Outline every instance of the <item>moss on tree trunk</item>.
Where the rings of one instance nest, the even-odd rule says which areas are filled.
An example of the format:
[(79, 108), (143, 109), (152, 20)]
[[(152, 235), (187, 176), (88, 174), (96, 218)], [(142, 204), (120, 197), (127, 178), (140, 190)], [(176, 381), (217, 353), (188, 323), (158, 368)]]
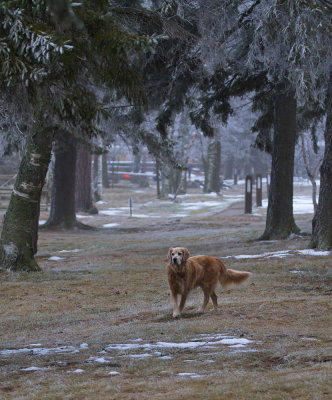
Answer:
[(41, 194), (51, 156), (52, 137), (52, 133), (41, 129), (37, 129), (35, 134), (28, 139), (24, 155), (21, 162), (12, 194), (8, 208), (4, 217), (0, 248), (1, 266), (13, 271), (37, 271), (41, 269), (33, 258), (36, 251), (36, 237), (38, 229), (36, 225), (39, 219), (40, 203)]

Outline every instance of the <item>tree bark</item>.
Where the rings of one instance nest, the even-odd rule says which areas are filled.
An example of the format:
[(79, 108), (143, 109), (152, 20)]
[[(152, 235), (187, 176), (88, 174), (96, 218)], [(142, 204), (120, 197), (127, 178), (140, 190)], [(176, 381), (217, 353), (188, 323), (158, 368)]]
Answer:
[(55, 149), (54, 175), (52, 191), (50, 215), (48, 220), (43, 227), (50, 229), (58, 228), (62, 229), (87, 228), (89, 227), (77, 221), (75, 210), (75, 191), (76, 169), (76, 153), (75, 142), (69, 140), (62, 143), (61, 147)]
[(221, 145), (219, 140), (216, 140), (209, 144), (208, 149), (208, 156), (206, 173), (205, 175), (206, 179), (204, 187), (204, 192), (209, 193), (213, 192), (218, 193), (220, 192), (220, 183), (221, 161)]
[(40, 268), (34, 258), (37, 248), (38, 224), (42, 189), (45, 182), (46, 175), (51, 156), (53, 132), (37, 128), (35, 133), (29, 138), (26, 147), (19, 169), (13, 191), (7, 211), (4, 217), (3, 227), (1, 235), (0, 251), (1, 263), (2, 267), (6, 268), (13, 271), (39, 271)]
[(97, 214), (98, 212), (97, 208), (93, 205), (92, 198), (92, 193), (91, 186), (92, 182), (91, 171), (91, 154), (90, 149), (87, 145), (82, 145), (77, 148), (76, 167), (75, 197), (76, 203), (76, 211), (86, 212), (93, 214)]
[(108, 188), (110, 187), (109, 182), (108, 166), (107, 163), (108, 157), (108, 153), (103, 153), (102, 156), (102, 184), (103, 188)]
[(271, 180), (265, 232), (260, 239), (263, 240), (282, 239), (286, 238), (292, 233), (297, 233), (301, 232), (295, 223), (293, 213), (293, 186), (294, 158), (296, 139), (296, 101), (294, 91), (290, 89), (288, 84), (284, 81), (277, 89), (274, 113), (274, 131), (272, 155)]
[(313, 248), (326, 249), (332, 249), (332, 71), (330, 77), (327, 96), (326, 109), (327, 117), (324, 135), (325, 139), (325, 149), (323, 161), (320, 170), (320, 188), (318, 206), (312, 222), (312, 234), (311, 245)]
[(101, 200), (102, 182), (102, 176), (101, 159), (100, 161), (101, 156), (97, 154), (95, 154), (93, 158), (93, 198), (96, 202)]

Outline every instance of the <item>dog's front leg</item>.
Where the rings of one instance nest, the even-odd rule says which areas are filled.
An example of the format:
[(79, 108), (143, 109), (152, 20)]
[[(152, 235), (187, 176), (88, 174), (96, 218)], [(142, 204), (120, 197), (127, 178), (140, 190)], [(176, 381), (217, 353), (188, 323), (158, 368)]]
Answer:
[(177, 317), (180, 313), (178, 302), (178, 295), (175, 291), (171, 291), (171, 297), (173, 312), (173, 317)]
[(182, 312), (187, 298), (188, 292), (186, 290), (182, 293), (179, 307), (180, 314)]

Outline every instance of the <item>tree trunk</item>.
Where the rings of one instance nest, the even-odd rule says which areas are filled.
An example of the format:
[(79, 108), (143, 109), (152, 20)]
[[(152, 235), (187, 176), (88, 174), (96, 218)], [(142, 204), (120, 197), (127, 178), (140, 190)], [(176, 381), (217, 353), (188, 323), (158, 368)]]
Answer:
[(324, 135), (325, 139), (325, 149), (323, 161), (320, 170), (320, 188), (319, 199), (317, 209), (313, 219), (312, 226), (313, 227), (312, 234), (311, 245), (313, 248), (326, 249), (332, 249), (332, 71), (330, 77), (327, 96), (326, 109), (327, 117)]
[(277, 92), (275, 101), (274, 120), (274, 131), (272, 155), (271, 180), (265, 232), (260, 239), (263, 240), (282, 239), (286, 238), (292, 233), (300, 233), (299, 229), (295, 223), (293, 213), (293, 186), (294, 158), (296, 138), (296, 101), (294, 91), (290, 89), (286, 83), (279, 85)]
[(75, 185), (76, 163), (76, 150), (75, 145), (72, 141), (68, 141), (60, 148), (55, 150), (54, 177), (52, 192), (50, 216), (47, 222), (43, 227), (48, 228), (58, 228), (71, 229), (88, 227), (77, 221), (75, 211)]
[(209, 144), (208, 149), (208, 155), (206, 175), (206, 181), (204, 187), (204, 192), (209, 193), (213, 192), (218, 193), (220, 192), (220, 182), (221, 160), (221, 145), (219, 140), (216, 140)]
[(108, 157), (108, 153), (103, 153), (102, 156), (102, 184), (103, 188), (108, 188), (110, 187), (109, 182), (108, 166), (107, 163)]
[(76, 168), (76, 211), (86, 212), (93, 214), (97, 214), (98, 212), (97, 208), (93, 204), (92, 200), (91, 179), (91, 153), (89, 147), (84, 145), (79, 146), (77, 151)]
[(36, 251), (41, 194), (50, 160), (51, 154), (53, 134), (49, 131), (39, 129), (28, 140), (25, 152), (20, 165), (13, 191), (7, 211), (4, 217), (3, 227), (1, 235), (0, 251), (1, 263), (2, 267), (6, 268), (13, 271), (38, 271), (40, 268), (34, 258)]
[(101, 174), (102, 170), (101, 165), (100, 155), (96, 154), (95, 154), (93, 158), (93, 200), (97, 202), (101, 200), (102, 182), (102, 178)]

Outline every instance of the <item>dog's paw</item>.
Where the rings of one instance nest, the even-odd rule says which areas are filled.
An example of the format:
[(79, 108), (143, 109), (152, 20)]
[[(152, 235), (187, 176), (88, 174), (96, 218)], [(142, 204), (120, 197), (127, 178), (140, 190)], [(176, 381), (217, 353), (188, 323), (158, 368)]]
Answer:
[(173, 316), (172, 314), (173, 318), (175, 318), (179, 317), (180, 313), (177, 311), (178, 312), (173, 312)]

